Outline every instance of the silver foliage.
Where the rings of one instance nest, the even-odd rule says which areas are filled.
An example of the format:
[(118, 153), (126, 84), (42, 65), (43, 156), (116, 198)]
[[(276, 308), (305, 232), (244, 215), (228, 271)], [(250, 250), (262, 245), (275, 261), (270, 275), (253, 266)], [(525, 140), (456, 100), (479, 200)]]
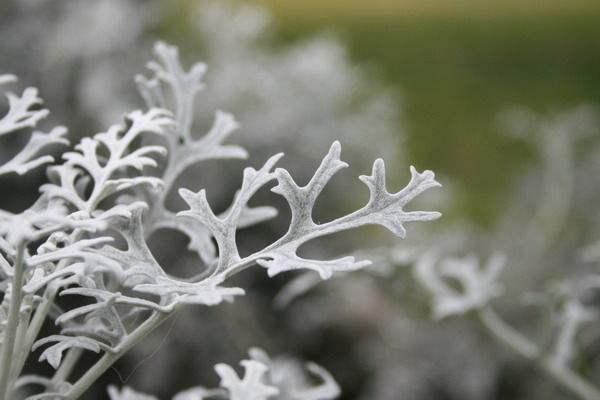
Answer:
[[(33, 131), (28, 141), (22, 149), (12, 158), (0, 165), (0, 175), (11, 173), (23, 174), (37, 167), (54, 161), (53, 156), (40, 154), (45, 148), (53, 144), (67, 145), (69, 141), (64, 137), (67, 131), (63, 126), (58, 126), (46, 133), (41, 131)], [(46, 109), (39, 109), (38, 106), (42, 104), (42, 99), (38, 97), (37, 89), (30, 87), (25, 89), (20, 96), (7, 91), (8, 109), (5, 115), (0, 118), (0, 137), (20, 131), (25, 128), (35, 128), (39, 121), (47, 117), (50, 112)], [(17, 81), (14, 75), (0, 75), (0, 86)]]
[[(434, 318), (440, 319), (453, 315), (460, 315), (472, 310), (479, 309), (487, 305), (489, 301), (503, 293), (503, 288), (498, 281), (498, 277), (503, 268), (506, 261), (504, 256), (496, 255), (491, 257), (485, 265), (481, 266), (477, 258), (473, 255), (462, 258), (445, 258), (439, 261), (437, 255), (432, 253), (421, 256), (415, 266), (415, 276), (418, 282), (432, 294), (432, 304)], [(457, 290), (446, 283), (444, 279), (454, 279), (461, 285)]]
[[(373, 164), (372, 175), (359, 177), (369, 187), (370, 199), (362, 208), (324, 223), (317, 223), (312, 218), (314, 203), (332, 177), (347, 164), (340, 160), (341, 144), (335, 141), (307, 185), (299, 186), (286, 169), (274, 167), (283, 154), (270, 157), (261, 168), (244, 168), (242, 183), (229, 208), (221, 214), (215, 213), (207, 201), (205, 189), (195, 192), (183, 188), (178, 191), (190, 209), (176, 214), (166, 209), (165, 199), (180, 174), (207, 159), (246, 158), (243, 148), (222, 143), (238, 125), (230, 114), (217, 111), (212, 129), (198, 140), (193, 132), (194, 99), (203, 86), (204, 65), (195, 63), (188, 72), (181, 66), (176, 48), (159, 42), (155, 47), (156, 62), (148, 64), (154, 74), (149, 78), (137, 77), (140, 90), (150, 109), (129, 112), (121, 123), (91, 137), (85, 137), (62, 157), (62, 163), (47, 168), (50, 182), (41, 186), (41, 196), (33, 206), (19, 214), (0, 213), (0, 260), (4, 297), (0, 314), (3, 339), (0, 379), (0, 399), (26, 385), (43, 385), (45, 393), (32, 397), (77, 399), (93, 382), (95, 374), (102, 374), (107, 359), (112, 363), (180, 307), (187, 304), (213, 306), (245, 293), (241, 288), (226, 286), (228, 278), (256, 264), (266, 268), (270, 277), (285, 271), (301, 269), (315, 271), (324, 280), (336, 273), (358, 269), (370, 263), (349, 257), (330, 260), (307, 259), (296, 254), (300, 246), (312, 240), (367, 225), (381, 225), (403, 239), (406, 234), (405, 223), (432, 220), (441, 216), (438, 212), (409, 211), (404, 208), (417, 196), (438, 184), (432, 171), (420, 173), (411, 167), (411, 180), (402, 190), (390, 193), (386, 187), (385, 166), (380, 158)], [(239, 229), (272, 218), (277, 211), (269, 206), (255, 207), (248, 204), (257, 192), (268, 187), (287, 201), (293, 216), (287, 232), (281, 238), (248, 256), (241, 257), (235, 238)], [(197, 251), (207, 268), (205, 273), (186, 280), (171, 275), (153, 256), (146, 241), (149, 235), (164, 226), (181, 230), (190, 237), (191, 249)], [(222, 386), (233, 400), (263, 400), (278, 394), (279, 390), (263, 382), (270, 367), (254, 359), (241, 362), (246, 372), (241, 378), (229, 365), (216, 365)], [(13, 96), (5, 125), (8, 131), (33, 124), (46, 113), (29, 109), (39, 101), (35, 91), (26, 92), (22, 101)], [(312, 363), (307, 369), (324, 383), (316, 388), (293, 388), (288, 397), (295, 400), (324, 400), (337, 396), (339, 390), (328, 373)], [(57, 370), (54, 378), (19, 379), (30, 351), (45, 346), (40, 357)], [(99, 361), (75, 383), (68, 379), (83, 350), (103, 354)], [(85, 304), (64, 311), (56, 304), (57, 296), (74, 296), (87, 299)], [(51, 159), (31, 160), (29, 144), (16, 159), (28, 169)], [(45, 337), (37, 337), (44, 319), (52, 318), (60, 333)], [(113, 389), (110, 396), (125, 396)], [(218, 249), (211, 247), (214, 238)]]
[[(209, 389), (198, 386), (180, 392), (174, 395), (172, 400), (204, 400), (216, 398), (225, 398), (233, 400), (333, 400), (339, 396), (340, 390), (336, 382), (325, 369), (313, 363), (308, 363), (304, 369), (297, 360), (287, 357), (279, 357), (272, 359), (262, 349), (254, 348), (249, 351), (250, 358), (239, 362), (245, 371), (240, 377), (233, 367), (222, 363), (215, 365), (215, 370), (220, 378), (220, 388)], [(157, 398), (135, 391), (127, 386), (121, 390), (112, 386), (108, 389), (110, 400), (152, 400)], [(307, 380), (307, 372), (319, 378), (322, 382), (315, 385), (310, 384)]]

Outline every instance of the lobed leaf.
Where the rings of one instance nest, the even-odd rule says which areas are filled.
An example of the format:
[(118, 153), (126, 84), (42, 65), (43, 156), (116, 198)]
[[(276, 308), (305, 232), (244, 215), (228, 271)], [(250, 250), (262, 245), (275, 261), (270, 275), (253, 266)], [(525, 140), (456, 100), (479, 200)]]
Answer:
[[(208, 229), (217, 241), (220, 256), (217, 271), (225, 276), (229, 276), (237, 270), (255, 262), (266, 268), (271, 277), (286, 270), (307, 269), (316, 271), (324, 279), (331, 277), (334, 272), (355, 270), (368, 265), (368, 261), (356, 261), (351, 257), (325, 261), (304, 259), (297, 255), (298, 248), (308, 241), (342, 231), (370, 224), (382, 225), (401, 237), (405, 236), (404, 222), (427, 221), (440, 217), (438, 212), (405, 211), (404, 207), (419, 194), (433, 187), (440, 186), (431, 170), (420, 173), (411, 167), (411, 180), (405, 188), (396, 193), (388, 193), (385, 184), (385, 170), (383, 161), (378, 160), (374, 163), (372, 175), (360, 177), (369, 188), (371, 194), (369, 202), (362, 208), (352, 213), (323, 224), (316, 224), (312, 217), (313, 208), (317, 198), (334, 174), (347, 165), (340, 160), (341, 147), (338, 142), (334, 142), (310, 181), (303, 188), (295, 182), (288, 172), (279, 167), (274, 173), (270, 171), (281, 155), (271, 157), (259, 171), (252, 169), (245, 169), (241, 191), (236, 196), (229, 212), (222, 217), (216, 217), (206, 199), (206, 194), (204, 190), (195, 193), (181, 188), (180, 194), (190, 207), (188, 211), (181, 212), (177, 215), (195, 219)], [(274, 243), (244, 259), (240, 259), (236, 244), (237, 225), (240, 212), (257, 190), (274, 179), (278, 181), (272, 191), (283, 196), (289, 204), (292, 214), (292, 219), (287, 233)]]
[[(479, 266), (479, 260), (473, 256), (461, 258), (450, 258), (444, 259), (437, 265), (438, 257), (432, 253), (427, 253), (420, 258), (415, 267), (415, 275), (417, 280), (433, 294), (433, 314), (436, 319), (441, 319), (451, 315), (463, 314), (474, 309), (479, 309), (486, 305), (489, 301), (498, 296), (504, 291), (498, 280), (498, 276), (505, 265), (505, 258), (500, 255), (493, 255), (484, 266)], [(455, 279), (460, 285), (460, 289), (454, 288), (447, 283), (445, 279)]]
[(99, 353), (101, 349), (106, 349), (105, 345), (95, 340), (85, 337), (75, 337), (60, 335), (52, 335), (37, 341), (33, 346), (32, 350), (34, 351), (39, 347), (49, 343), (56, 342), (55, 344), (47, 348), (44, 351), (39, 358), (39, 362), (46, 360), (53, 368), (57, 369), (62, 359), (62, 352), (71, 348), (82, 348), (97, 353)]
[(275, 387), (267, 385), (263, 381), (268, 368), (267, 366), (257, 361), (251, 360), (244, 360), (239, 363), (245, 368), (244, 376), (241, 380), (233, 368), (225, 364), (218, 364), (214, 367), (221, 380), (220, 385), (228, 390), (230, 400), (266, 400), (278, 394), (279, 390)]

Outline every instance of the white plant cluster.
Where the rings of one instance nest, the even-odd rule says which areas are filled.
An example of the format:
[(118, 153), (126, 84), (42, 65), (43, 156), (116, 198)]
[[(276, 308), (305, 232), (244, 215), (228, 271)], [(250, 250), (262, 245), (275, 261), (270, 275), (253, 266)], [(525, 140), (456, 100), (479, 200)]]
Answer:
[[(0, 216), (0, 258), (3, 298), (0, 319), (2, 344), (0, 360), (0, 400), (13, 399), (21, 388), (41, 387), (42, 391), (29, 399), (77, 399), (119, 358), (185, 304), (213, 306), (244, 294), (243, 288), (227, 286), (228, 278), (256, 264), (266, 269), (270, 277), (289, 270), (311, 270), (325, 280), (338, 272), (357, 270), (370, 262), (349, 257), (327, 260), (307, 259), (296, 254), (300, 246), (309, 241), (366, 225), (381, 225), (403, 239), (407, 222), (434, 220), (440, 213), (404, 210), (410, 201), (428, 189), (439, 186), (431, 171), (418, 172), (411, 167), (411, 181), (397, 193), (387, 189), (384, 161), (375, 160), (371, 175), (361, 176), (371, 195), (365, 207), (322, 224), (314, 221), (311, 213), (317, 198), (333, 176), (348, 164), (340, 160), (340, 143), (334, 142), (308, 183), (300, 186), (285, 169), (275, 167), (282, 154), (270, 157), (261, 168), (244, 168), (242, 184), (225, 213), (216, 214), (207, 200), (205, 191), (178, 190), (190, 209), (175, 214), (167, 210), (164, 203), (178, 176), (201, 161), (217, 158), (245, 158), (247, 153), (241, 148), (223, 143), (238, 125), (230, 114), (217, 111), (211, 130), (199, 138), (192, 126), (195, 98), (203, 87), (204, 64), (195, 64), (187, 71), (181, 66), (176, 48), (160, 42), (155, 45), (156, 60), (150, 63), (151, 77), (137, 77), (139, 88), (149, 110), (128, 112), (124, 122), (79, 142), (73, 149), (62, 154), (63, 163), (48, 167), (49, 182), (41, 186), (39, 200), (30, 208), (18, 214), (3, 212)], [(257, 191), (269, 187), (288, 202), (292, 216), (288, 231), (275, 242), (242, 258), (235, 241), (239, 229), (277, 215), (273, 207), (248, 205)], [(176, 228), (190, 237), (190, 249), (198, 253), (207, 271), (187, 281), (173, 276), (154, 259), (145, 239), (160, 227)], [(264, 380), (266, 375), (277, 376), (266, 356), (256, 355), (242, 364), (247, 370), (241, 379), (228, 365), (216, 365), (223, 389), (232, 400), (273, 398), (284, 391)], [(26, 90), (21, 98), (9, 94), (9, 111), (0, 122), (3, 134), (33, 125), (48, 112), (31, 108), (40, 101), (33, 89)], [(12, 172), (22, 173), (52, 159), (38, 154), (48, 143), (63, 142), (63, 127), (46, 134), (35, 132), (23, 151), (5, 165)], [(282, 398), (313, 400), (336, 397), (329, 376), (320, 367), (312, 366), (308, 369), (325, 381), (324, 385)], [(40, 361), (46, 361), (57, 370), (52, 377), (21, 374), (31, 350), (42, 349)], [(84, 351), (100, 354), (95, 364), (73, 383), (69, 379)], [(84, 300), (86, 304), (63, 310), (57, 301), (65, 295)], [(39, 338), (42, 325), (49, 317), (57, 326), (59, 333)]]
[[(548, 344), (537, 343), (520, 332), (504, 320), (494, 309), (491, 303), (493, 299), (502, 296), (504, 289), (498, 277), (506, 261), (503, 256), (492, 256), (485, 265), (481, 265), (477, 257), (473, 256), (458, 258), (426, 253), (417, 262), (414, 269), (416, 279), (432, 296), (432, 312), (435, 319), (464, 315), (469, 312), (474, 313), (485, 329), (497, 340), (525, 358), (538, 363), (555, 381), (583, 400), (600, 400), (600, 389), (577, 372), (575, 360), (580, 350), (579, 336), (591, 322), (598, 320), (599, 314), (597, 307), (590, 303), (590, 295), (600, 288), (600, 283), (596, 276), (589, 276), (575, 284), (562, 283), (554, 291), (554, 297), (547, 293), (529, 296), (535, 305), (550, 307), (555, 319), (551, 331), (545, 333), (550, 339)], [(458, 283), (458, 287), (451, 285), (450, 280)]]
[[(220, 388), (212, 389), (201, 387), (194, 387), (183, 391), (175, 395), (171, 400), (200, 400), (214, 398), (227, 398), (231, 400), (266, 400), (270, 398), (277, 398), (283, 400), (328, 400), (337, 398), (340, 393), (340, 388), (330, 374), (317, 364), (308, 363), (304, 370), (299, 362), (293, 359), (283, 357), (272, 359), (261, 349), (254, 348), (249, 351), (250, 358), (239, 362), (244, 370), (243, 377), (239, 376), (234, 368), (226, 364), (217, 364), (214, 369), (220, 378)], [(120, 390), (112, 386), (108, 389), (110, 400), (157, 400), (156, 397), (137, 392), (130, 388), (126, 387)], [(313, 386), (309, 381), (308, 372), (321, 382)]]
[[(423, 254), (415, 264), (413, 272), (416, 279), (431, 297), (433, 318), (437, 319), (473, 313), (490, 335), (520, 355), (536, 363), (556, 382), (579, 398), (586, 400), (600, 400), (600, 388), (579, 370), (578, 359), (585, 352), (584, 333), (598, 339), (592, 328), (594, 322), (598, 322), (600, 315), (596, 297), (600, 289), (600, 279), (596, 268), (552, 284), (547, 284), (543, 292), (521, 294), (522, 302), (539, 313), (547, 312), (551, 317), (542, 329), (542, 339), (529, 337), (515, 328), (496, 312), (493, 301), (502, 297), (507, 291), (501, 280), (503, 274), (513, 270), (519, 277), (526, 276), (524, 270), (539, 278), (548, 280), (548, 267), (557, 241), (561, 241), (567, 226), (583, 199), (592, 181), (575, 179), (578, 175), (589, 176), (591, 169), (597, 165), (574, 155), (578, 152), (575, 144), (586, 139), (598, 131), (598, 116), (592, 107), (583, 105), (547, 118), (540, 117), (531, 111), (520, 108), (513, 109), (501, 114), (501, 121), (513, 135), (534, 141), (541, 148), (542, 176), (534, 176), (542, 195), (534, 198), (536, 209), (528, 211), (529, 220), (520, 216), (509, 215), (507, 232), (495, 232), (492, 239), (495, 246), (507, 245), (506, 255), (494, 255), (484, 264), (475, 256), (457, 258), (449, 255), (452, 251), (433, 248)], [(597, 261), (594, 244), (581, 251), (580, 246), (562, 252), (561, 257), (573, 260), (574, 265), (582, 257), (587, 262)], [(522, 230), (517, 236), (522, 239), (515, 241), (515, 227)], [(508, 239), (500, 240), (502, 233), (511, 235)], [(592, 152), (592, 157), (597, 157), (597, 153)]]

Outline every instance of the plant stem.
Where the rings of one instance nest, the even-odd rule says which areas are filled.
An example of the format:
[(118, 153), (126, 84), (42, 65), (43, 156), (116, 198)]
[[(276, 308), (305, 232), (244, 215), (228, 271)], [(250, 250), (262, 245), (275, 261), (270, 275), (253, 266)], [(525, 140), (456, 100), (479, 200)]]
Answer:
[(36, 309), (30, 322), (21, 347), (19, 354), (16, 355), (16, 362), (15, 360), (11, 380), (16, 380), (20, 375), (27, 359), (31, 351), (33, 344), (37, 338), (39, 332), (53, 304), (56, 293), (57, 290), (49, 288), (41, 303)]
[(29, 352), (29, 350), (24, 349), (26, 334), (31, 314), (31, 308), (25, 314), (21, 316), (16, 333), (16, 337), (13, 349), (13, 355), (9, 373), (8, 384), (8, 389), (7, 393), (12, 393), (14, 383), (20, 374), (22, 367), (18, 361), (22, 358), (26, 358)]
[(0, 358), (0, 400), (5, 400), (7, 395), (8, 383), (11, 368), (11, 363), (17, 328), (19, 323), (19, 317), (21, 305), (24, 265), (23, 261), (25, 248), (25, 241), (21, 240), (18, 244), (15, 262), (14, 266), (8, 319), (6, 329), (3, 336), (2, 351)]
[[(75, 400), (85, 393), (86, 390), (109, 368), (129, 350), (138, 343), (146, 336), (176, 312), (178, 308), (177, 306), (170, 312), (153, 311), (150, 317), (144, 321), (141, 325), (128, 335), (124, 339), (118, 346), (116, 351), (106, 353), (82, 376), (74, 383), (66, 394), (62, 398), (65, 400)], [(237, 264), (232, 268), (224, 272), (226, 279), (236, 274), (253, 265), (257, 257), (249, 256)]]
[(600, 390), (567, 367), (553, 362), (550, 358), (544, 357), (538, 346), (505, 322), (489, 305), (478, 312), (479, 319), (487, 330), (494, 338), (525, 358), (538, 363), (542, 370), (550, 376), (563, 387), (568, 390), (582, 400), (600, 400)]
[(64, 396), (64, 400), (76, 400), (109, 368), (130, 349), (138, 343), (152, 331), (166, 320), (170, 316), (174, 313), (162, 313), (155, 311), (143, 323), (127, 336), (119, 345), (117, 351), (105, 353), (78, 381), (73, 384), (69, 390)]
[(54, 388), (62, 382), (66, 382), (80, 358), (83, 353), (83, 349), (74, 347), (69, 350), (51, 380), (51, 386)]

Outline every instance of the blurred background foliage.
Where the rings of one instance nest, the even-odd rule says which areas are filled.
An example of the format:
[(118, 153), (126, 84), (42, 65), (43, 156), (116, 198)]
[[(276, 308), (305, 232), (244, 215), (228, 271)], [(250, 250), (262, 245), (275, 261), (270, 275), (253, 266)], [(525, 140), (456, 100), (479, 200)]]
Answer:
[[(600, 99), (600, 1), (575, 1), (447, 1), (443, 0), (415, 1), (376, 0), (367, 2), (352, 0), (267, 0), (262, 2), (275, 13), (279, 39), (288, 42), (297, 41), (317, 31), (329, 30), (339, 35), (356, 61), (370, 67), (372, 72), (396, 89), (401, 94), (406, 138), (403, 144), (408, 161), (421, 168), (427, 167), (448, 175), (456, 185), (458, 199), (453, 210), (445, 210), (447, 217), (455, 215), (465, 216), (484, 226), (490, 226), (506, 199), (508, 186), (532, 159), (531, 149), (501, 132), (495, 122), (498, 111), (516, 104), (527, 106), (539, 112), (553, 112), (583, 103), (597, 103)], [(172, 34), (182, 33), (176, 13), (167, 25)]]

